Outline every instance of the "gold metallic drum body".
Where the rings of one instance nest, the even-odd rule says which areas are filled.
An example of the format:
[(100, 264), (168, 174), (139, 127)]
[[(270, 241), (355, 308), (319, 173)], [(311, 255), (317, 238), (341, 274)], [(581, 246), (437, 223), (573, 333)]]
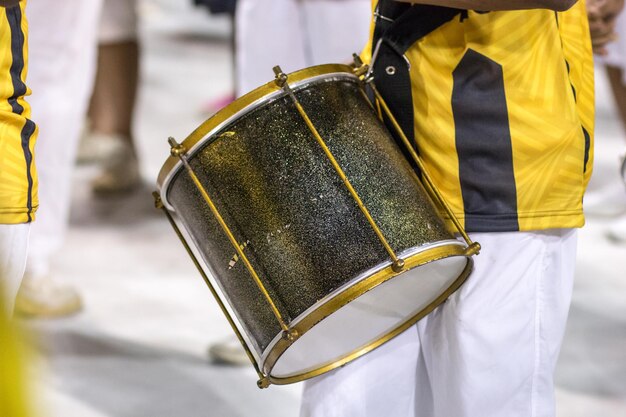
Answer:
[[(234, 322), (260, 372), (273, 384), (292, 383), (324, 373), (366, 353), (403, 331), (433, 309), (459, 287), (469, 274), (472, 263), (465, 243), (457, 240), (444, 224), (412, 168), (372, 108), (363, 92), (361, 82), (347, 65), (327, 65), (306, 69), (288, 76), (295, 99), (274, 83), (269, 83), (239, 99), (205, 122), (182, 143), (187, 168), (174, 155), (168, 159), (159, 176), (160, 197), (168, 213), (190, 243), (190, 247)], [(272, 371), (283, 355), (296, 341), (323, 320), (366, 293), (402, 274), (393, 268), (389, 254), (328, 158), (294, 105), (293, 99), (300, 104), (393, 251), (403, 257), (405, 271), (451, 257), (463, 259), (462, 267), (442, 290), (430, 295), (431, 302), (401, 319), (382, 334), (322, 363), (296, 370), (291, 374), (273, 375)], [(346, 323), (343, 337), (350, 338), (352, 323)], [(224, 224), (228, 226), (231, 238), (224, 232)], [(259, 282), (251, 277), (252, 268)], [(206, 203), (209, 196), (213, 209)]]

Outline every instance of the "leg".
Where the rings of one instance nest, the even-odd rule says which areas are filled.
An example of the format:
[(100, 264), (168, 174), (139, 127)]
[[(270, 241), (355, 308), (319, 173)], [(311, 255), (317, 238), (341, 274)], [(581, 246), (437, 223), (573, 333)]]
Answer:
[(420, 347), (420, 338), (414, 325), (404, 333), (364, 356), (340, 368), (305, 382), (302, 400), (301, 417), (412, 417), (421, 415), (430, 416), (430, 392)]
[[(29, 45), (30, 59), (29, 84), (33, 91), (30, 101), (33, 109), (33, 118), (39, 126), (40, 136), (35, 155), (40, 184), (39, 191), (40, 207), (37, 214), (37, 220), (32, 226), (28, 260), (22, 295), (18, 296), (17, 305), (29, 306), (29, 314), (36, 314), (32, 301), (41, 306), (42, 301), (55, 303), (53, 310), (63, 304), (61, 311), (76, 310), (78, 296), (72, 291), (51, 289), (49, 278), (51, 257), (61, 248), (67, 225), (70, 199), (71, 175), (80, 131), (83, 124), (95, 69), (96, 25), (100, 9), (100, 0), (42, 0), (29, 3), (30, 39)], [(50, 313), (49, 305), (41, 308)]]
[[(0, 224), (0, 294), (4, 295), (5, 299), (0, 301), (0, 306), (4, 307), (8, 316), (12, 315), (14, 301), (20, 285), (24, 271), (26, 260), (30, 227), (30, 223), (24, 223), (12, 225)], [(3, 316), (6, 312), (0, 312)]]
[(626, 129), (626, 84), (625, 79), (626, 75), (621, 67), (607, 66), (606, 68), (608, 76), (612, 89), (613, 94), (619, 114), (621, 121)]
[(572, 292), (576, 245), (576, 232), (572, 230), (552, 230), (539, 232), (490, 233), (474, 234), (472, 238), (481, 243), (483, 249), (475, 260), (475, 271), (461, 289), (429, 316), (429, 320), (419, 326), (427, 368), (433, 392), (435, 407), (434, 417), (464, 416), (499, 417), (553, 417), (555, 413), (553, 376), (564, 332)]
[(93, 192), (105, 194), (130, 191), (140, 183), (140, 177), (136, 151), (132, 133), (133, 116), (138, 82), (139, 62), (139, 48), (137, 38), (137, 14), (135, 1), (127, 0), (104, 0), (100, 23), (97, 71), (93, 93), (90, 104), (89, 115), (92, 133), (89, 144), (101, 150), (102, 172), (92, 182)]
[(316, 65), (330, 63), (352, 63), (352, 53), (360, 53), (366, 44), (369, 35), (371, 16), (371, 0), (303, 0), (303, 25), (306, 29), (305, 31), (309, 52), (307, 65)]
[(240, 0), (237, 6), (236, 15), (236, 63), (238, 96), (264, 84), (273, 79), (272, 67), (279, 65), (287, 73), (306, 67), (306, 61), (303, 49), (303, 34), (299, 23), (300, 15), (300, 6), (296, 0)]

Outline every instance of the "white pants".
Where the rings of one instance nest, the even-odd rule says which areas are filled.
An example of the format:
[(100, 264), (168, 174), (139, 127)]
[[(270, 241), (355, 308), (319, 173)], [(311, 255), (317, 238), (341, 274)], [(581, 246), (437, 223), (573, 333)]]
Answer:
[(617, 40), (607, 45), (608, 55), (602, 59), (605, 64), (612, 66), (621, 68), (623, 72), (623, 83), (626, 84), (626, 11), (622, 11), (616, 22), (616, 31), (618, 35)]
[(239, 0), (236, 11), (237, 73), (238, 90), (236, 95), (241, 95), (272, 80), (274, 76), (272, 68), (278, 64), (287, 73), (314, 65), (330, 63), (352, 63), (352, 53), (361, 51), (367, 42), (371, 17), (371, 0)]
[(101, 0), (39, 0), (29, 2), (27, 9), (29, 24), (29, 65), (28, 84), (34, 92), (29, 100), (32, 107), (32, 118), (39, 126), (40, 132), (35, 152), (35, 156), (39, 179), (39, 196), (40, 206), (37, 213), (37, 220), (32, 226), (27, 272), (37, 275), (47, 275), (51, 256), (61, 247), (67, 226), (70, 197), (71, 178), (79, 136), (82, 129), (95, 74), (95, 64), (97, 43), (96, 39)]
[(381, 347), (344, 367), (306, 382), (304, 388), (301, 417), (546, 417), (555, 415), (553, 375), (564, 332), (572, 292), (576, 246), (576, 230), (555, 230), (539, 232), (491, 233), (474, 233), (471, 237), (482, 244), (482, 252), (475, 259), (475, 270), (466, 283), (442, 305), (415, 326)]
[(103, 0), (103, 5), (100, 20), (98, 38), (99, 44), (113, 44), (137, 40), (137, 26), (138, 21), (137, 12), (137, 0)]
[[(0, 294), (4, 295), (5, 299), (0, 301), (0, 309), (3, 309), (11, 316), (16, 295), (22, 279), (26, 262), (29, 234), (31, 223), (25, 223), (21, 224), (0, 224)], [(3, 311), (0, 315), (4, 315)]]

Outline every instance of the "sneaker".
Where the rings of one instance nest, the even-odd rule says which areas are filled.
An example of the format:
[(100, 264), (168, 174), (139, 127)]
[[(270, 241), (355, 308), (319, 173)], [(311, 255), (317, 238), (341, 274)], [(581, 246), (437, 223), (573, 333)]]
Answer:
[(72, 286), (56, 282), (48, 277), (33, 279), (26, 275), (25, 276), (16, 298), (14, 311), (16, 315), (34, 318), (51, 318), (68, 316), (78, 313), (82, 308), (82, 304), (80, 296)]
[(103, 135), (90, 131), (89, 124), (87, 122), (80, 137), (76, 157), (76, 164), (81, 165), (96, 164), (100, 163), (103, 157), (102, 140)]
[(209, 346), (208, 351), (209, 356), (212, 361), (217, 363), (234, 366), (243, 366), (250, 365), (250, 360), (238, 339), (234, 335), (225, 340)]
[(102, 164), (102, 172), (92, 180), (91, 185), (93, 193), (104, 195), (126, 193), (136, 188), (141, 182), (137, 157), (134, 149), (130, 141), (125, 137), (117, 135), (100, 135), (106, 149), (103, 153)]
[(626, 215), (622, 216), (615, 221), (607, 228), (606, 233), (607, 238), (615, 243), (622, 244), (626, 244)]

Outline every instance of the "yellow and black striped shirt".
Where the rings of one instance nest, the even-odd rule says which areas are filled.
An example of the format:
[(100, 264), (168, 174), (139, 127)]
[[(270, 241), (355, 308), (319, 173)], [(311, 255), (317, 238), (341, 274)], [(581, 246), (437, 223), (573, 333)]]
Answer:
[[(582, 196), (590, 177), (593, 157), (594, 87), (592, 52), (585, 6), (582, 0), (568, 11), (558, 12), (543, 9), (495, 12), (463, 11), (413, 43), (403, 55), (410, 64), (409, 72), (414, 131), (410, 132), (429, 172), (440, 190), (468, 231), (507, 231), (578, 227), (583, 226)], [(376, 84), (390, 82), (385, 78), (396, 76), (390, 72), (375, 80)], [(372, 44), (364, 52), (366, 60), (371, 58)]]
[(22, 0), (17, 6), (4, 8), (0, 6), (0, 224), (12, 224), (32, 221), (38, 205), (37, 194), (37, 178), (34, 162), (34, 146), (38, 128), (30, 119), (30, 108), (24, 97), (31, 94), (25, 83), (28, 63), (27, 31), (28, 27), (24, 13), (26, 1)]

